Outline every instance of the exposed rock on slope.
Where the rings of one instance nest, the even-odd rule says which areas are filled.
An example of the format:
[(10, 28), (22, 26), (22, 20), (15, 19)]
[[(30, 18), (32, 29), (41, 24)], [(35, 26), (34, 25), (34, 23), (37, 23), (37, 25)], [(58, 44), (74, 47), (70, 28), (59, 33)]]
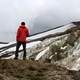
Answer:
[(66, 67), (67, 69), (74, 70), (80, 70), (80, 53), (79, 55), (80, 51), (80, 26), (78, 25), (75, 26), (77, 27), (74, 27), (70, 29), (69, 29), (64, 33), (67, 33), (60, 36), (57, 36), (53, 38), (49, 38), (45, 40), (42, 42), (41, 43), (42, 46), (46, 44), (47, 44), (49, 45), (45, 46), (45, 48), (40, 47), (43, 49), (40, 53), (38, 53), (34, 56), (35, 60), (39, 60), (46, 61), (46, 60), (52, 63), (55, 63), (62, 66)]

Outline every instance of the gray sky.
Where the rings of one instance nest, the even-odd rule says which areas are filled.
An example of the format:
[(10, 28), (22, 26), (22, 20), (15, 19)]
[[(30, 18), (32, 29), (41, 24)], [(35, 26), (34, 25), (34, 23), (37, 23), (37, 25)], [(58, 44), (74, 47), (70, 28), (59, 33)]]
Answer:
[(31, 34), (35, 33), (35, 32), (44, 30), (54, 27), (65, 24), (72, 21), (80, 20), (80, 0), (0, 0), (0, 41), (11, 41), (15, 40), (15, 36), (17, 28), (21, 21), (25, 21), (28, 24), (31, 31)]

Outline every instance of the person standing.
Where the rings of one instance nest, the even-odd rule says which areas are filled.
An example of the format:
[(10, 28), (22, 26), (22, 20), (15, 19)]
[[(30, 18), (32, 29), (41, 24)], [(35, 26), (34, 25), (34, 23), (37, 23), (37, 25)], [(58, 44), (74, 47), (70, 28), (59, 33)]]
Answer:
[(25, 22), (21, 22), (21, 24), (18, 29), (17, 31), (16, 40), (17, 44), (16, 45), (15, 58), (13, 59), (18, 59), (18, 54), (20, 46), (21, 46), (22, 44), (24, 53), (23, 56), (23, 60), (27, 59), (26, 58), (26, 41), (27, 43), (26, 39), (29, 35), (29, 30), (27, 26), (25, 26)]

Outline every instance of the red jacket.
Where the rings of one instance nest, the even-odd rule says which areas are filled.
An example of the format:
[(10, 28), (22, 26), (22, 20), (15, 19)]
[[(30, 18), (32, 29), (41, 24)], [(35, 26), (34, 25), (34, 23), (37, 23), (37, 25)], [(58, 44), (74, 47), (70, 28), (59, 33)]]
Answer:
[(18, 29), (17, 33), (16, 40), (22, 42), (26, 42), (26, 39), (29, 35), (29, 31), (27, 27), (21, 25)]

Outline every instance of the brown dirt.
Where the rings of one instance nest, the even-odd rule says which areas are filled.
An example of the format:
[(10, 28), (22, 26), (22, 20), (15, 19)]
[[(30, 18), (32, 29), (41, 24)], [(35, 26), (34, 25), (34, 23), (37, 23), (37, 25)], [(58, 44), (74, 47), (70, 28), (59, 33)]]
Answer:
[(63, 68), (59, 66), (49, 63), (38, 62), (36, 61), (20, 60), (0, 60), (0, 80), (79, 80), (73, 77), (75, 76), (76, 78), (77, 74), (76, 76), (74, 71), (70, 71), (65, 68)]

